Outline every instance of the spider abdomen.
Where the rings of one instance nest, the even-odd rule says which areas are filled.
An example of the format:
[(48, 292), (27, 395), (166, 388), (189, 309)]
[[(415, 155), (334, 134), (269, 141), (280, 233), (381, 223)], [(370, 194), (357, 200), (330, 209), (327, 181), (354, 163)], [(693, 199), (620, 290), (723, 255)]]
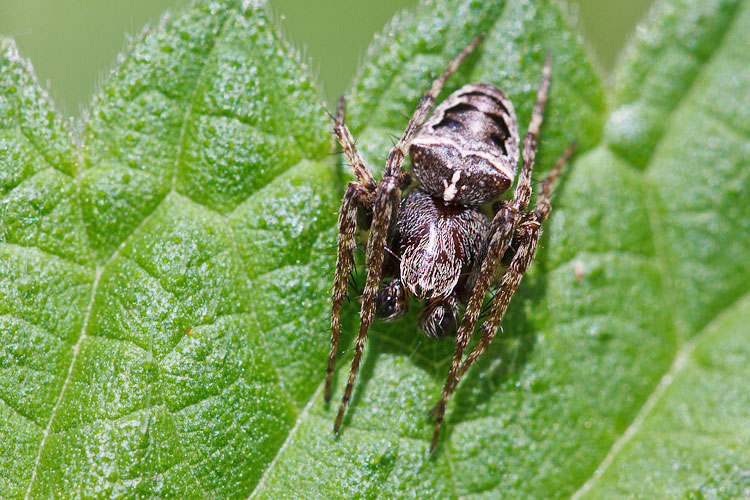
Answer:
[(515, 176), (519, 155), (519, 142), (516, 118), (512, 103), (500, 89), (491, 84), (472, 84), (461, 87), (436, 108), (432, 116), (422, 127), (410, 146), (412, 170), (425, 190), (446, 202), (477, 206), (496, 199), (512, 185)]
[(460, 281), (468, 275), (482, 243), (489, 229), (489, 222), (486, 216), (474, 208), (460, 205), (447, 204), (441, 199), (432, 195), (420, 188), (416, 188), (402, 200), (396, 225), (399, 240), (400, 258), (400, 278), (407, 292), (423, 300), (444, 298), (452, 295)]

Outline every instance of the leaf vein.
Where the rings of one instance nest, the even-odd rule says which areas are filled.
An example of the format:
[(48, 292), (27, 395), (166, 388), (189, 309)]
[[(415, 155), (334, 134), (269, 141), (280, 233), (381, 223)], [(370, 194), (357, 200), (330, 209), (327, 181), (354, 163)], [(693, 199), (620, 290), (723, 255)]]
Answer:
[(46, 425), (43, 431), (43, 435), (41, 440), (29, 483), (24, 499), (28, 500), (30, 496), (38, 471), (41, 458), (47, 439), (49, 435), (57, 412), (62, 402), (67, 388), (71, 380), (76, 360), (78, 359), (82, 342), (86, 337), (85, 332), (87, 328), (96, 295), (96, 291), (102, 274), (103, 268), (98, 268), (96, 275), (95, 280), (92, 286), (91, 296), (85, 317), (77, 343), (72, 347), (73, 355), (70, 362), (65, 380), (61, 388), (59, 396)]
[[(672, 364), (659, 381), (623, 434), (615, 441), (603, 459), (591, 475), (572, 496), (570, 500), (577, 500), (592, 488), (593, 484), (606, 470), (625, 445), (637, 432), (646, 416), (664, 393), (672, 381), (672, 377), (681, 369), (695, 344), (696, 338), (701, 337), (701, 332), (684, 343), (675, 354)], [(701, 60), (700, 68), (695, 71), (692, 78), (682, 94), (684, 98), (671, 110), (664, 122), (670, 124), (660, 136), (648, 159), (644, 172), (648, 170), (657, 151), (668, 131), (675, 123), (673, 118), (680, 108), (690, 101), (690, 95), (701, 75), (709, 66), (711, 61), (721, 50), (734, 23), (739, 16), (736, 15), (738, 7), (736, 5), (728, 27), (721, 31), (719, 39), (712, 48), (711, 53)], [(667, 268), (667, 254), (663, 240), (664, 232), (659, 231), (660, 223), (657, 211), (653, 209), (656, 196), (655, 188), (643, 180), (646, 203), (652, 206), (647, 211), (651, 229), (651, 235), (655, 250), (655, 257), (663, 279), (663, 289), (676, 289)], [(683, 341), (687, 336), (687, 332), (680, 330), (680, 324), (675, 317), (674, 293), (665, 293), (665, 300), (669, 302), (670, 322)], [(618, 155), (634, 169), (639, 170), (632, 162)], [(612, 152), (612, 148), (607, 149)]]

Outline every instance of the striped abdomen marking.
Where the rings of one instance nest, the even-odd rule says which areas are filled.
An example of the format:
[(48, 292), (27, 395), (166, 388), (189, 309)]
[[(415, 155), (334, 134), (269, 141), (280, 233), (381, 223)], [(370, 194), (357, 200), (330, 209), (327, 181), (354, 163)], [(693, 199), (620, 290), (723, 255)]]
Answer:
[(512, 185), (519, 157), (519, 140), (516, 116), (511, 102), (499, 88), (488, 84), (472, 84), (463, 87), (452, 94), (436, 108), (432, 116), (425, 123), (411, 144), (410, 151), (413, 172), (425, 189), (435, 196), (441, 197), (445, 202), (469, 205), (481, 205), (498, 197)]

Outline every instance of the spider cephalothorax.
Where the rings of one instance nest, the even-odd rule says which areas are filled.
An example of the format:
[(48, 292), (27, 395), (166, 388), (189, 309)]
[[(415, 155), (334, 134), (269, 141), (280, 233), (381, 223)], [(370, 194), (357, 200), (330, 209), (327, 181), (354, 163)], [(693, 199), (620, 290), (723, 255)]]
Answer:
[[(367, 244), (367, 276), (361, 300), (360, 327), (349, 377), (333, 430), (338, 433), (360, 363), (368, 329), (374, 316), (391, 321), (406, 313), (410, 296), (425, 303), (418, 322), (423, 333), (434, 339), (456, 334), (456, 349), (441, 399), (433, 411), (436, 418), (431, 450), (436, 447), (447, 400), (464, 373), (484, 351), (496, 333), (512, 296), (533, 259), (543, 223), (551, 209), (549, 201), (552, 185), (573, 150), (572, 144), (559, 159), (543, 183), (535, 211), (526, 211), (531, 193), (531, 176), (550, 78), (550, 59), (545, 62), (537, 100), (523, 147), (523, 155), (519, 173), (519, 141), (517, 121), (511, 100), (496, 86), (487, 83), (467, 85), (454, 92), (427, 118), (445, 81), (484, 37), (479, 35), (449, 65), (421, 100), (403, 135), (388, 156), (382, 179), (376, 182), (365, 165), (344, 122), (344, 102), (342, 98), (334, 130), (358, 180), (349, 184), (340, 209), (337, 268), (334, 280), (331, 321), (332, 334), (324, 398), (330, 401), (332, 376), (340, 332), (339, 314), (346, 295), (356, 238), (358, 215), (371, 226)], [(478, 344), (464, 359), (464, 352), (478, 319), (486, 292), (501, 266), (505, 266)], [(518, 179), (513, 200), (497, 203), (491, 220), (479, 207), (495, 200), (511, 187), (518, 172)], [(411, 158), (411, 169), (418, 185), (402, 197), (402, 191), (408, 184), (403, 162), (408, 153)], [(466, 304), (466, 311), (459, 322), (459, 304)]]
[[(392, 274), (394, 278), (387, 287), (381, 287), (376, 296), (376, 300), (383, 305), (388, 303), (387, 297), (397, 297), (410, 295), (427, 303), (420, 317), (420, 328), (428, 337), (439, 338), (455, 334), (457, 326), (458, 300), (465, 302), (468, 296), (467, 283), (489, 228), (489, 218), (475, 207), (448, 203), (418, 186), (402, 199), (390, 247), (394, 254), (386, 256), (388, 260), (395, 260), (395, 265), (385, 265), (383, 274)], [(380, 314), (376, 307), (376, 315), (385, 319), (394, 319)], [(394, 293), (394, 287), (403, 289)]]

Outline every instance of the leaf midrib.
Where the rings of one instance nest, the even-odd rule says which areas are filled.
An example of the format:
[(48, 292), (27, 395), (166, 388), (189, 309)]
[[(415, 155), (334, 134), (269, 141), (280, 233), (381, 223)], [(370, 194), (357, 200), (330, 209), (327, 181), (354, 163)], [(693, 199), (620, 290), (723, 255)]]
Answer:
[[(192, 114), (194, 100), (197, 94), (200, 82), (209, 63), (215, 48), (231, 18), (228, 11), (215, 37), (210, 39), (211, 45), (207, 50), (203, 65), (194, 80), (188, 101), (188, 105), (183, 116), (172, 175), (172, 180), (170, 189), (153, 209), (132, 231), (107, 260), (104, 264), (96, 268), (96, 273), (89, 303), (78, 340), (72, 348), (73, 354), (65, 380), (62, 386), (56, 403), (51, 413), (40, 443), (34, 466), (24, 500), (28, 500), (35, 482), (44, 449), (58, 410), (62, 402), (73, 373), (81, 348), (82, 343), (87, 337), (86, 333), (98, 292), (98, 287), (103, 273), (117, 257), (120, 253), (150, 220), (158, 213), (160, 208), (175, 191), (179, 166), (185, 147), (185, 132), (188, 126), (188, 121)], [(85, 148), (82, 143), (78, 150), (79, 156), (83, 165)], [(79, 213), (82, 214), (81, 199), (77, 195), (76, 202)], [(197, 477), (193, 475), (205, 498), (206, 493)]]
[(79, 337), (77, 343), (72, 347), (73, 355), (70, 362), (67, 373), (55, 405), (51, 413), (41, 439), (34, 466), (24, 500), (28, 500), (30, 495), (38, 472), (42, 454), (56, 414), (61, 404), (68, 385), (71, 379), (75, 364), (79, 354), (82, 342), (86, 337), (85, 332), (87, 328), (96, 295), (96, 291), (102, 275), (104, 267), (97, 268), (94, 282), (92, 286), (92, 291), (87, 310)]

